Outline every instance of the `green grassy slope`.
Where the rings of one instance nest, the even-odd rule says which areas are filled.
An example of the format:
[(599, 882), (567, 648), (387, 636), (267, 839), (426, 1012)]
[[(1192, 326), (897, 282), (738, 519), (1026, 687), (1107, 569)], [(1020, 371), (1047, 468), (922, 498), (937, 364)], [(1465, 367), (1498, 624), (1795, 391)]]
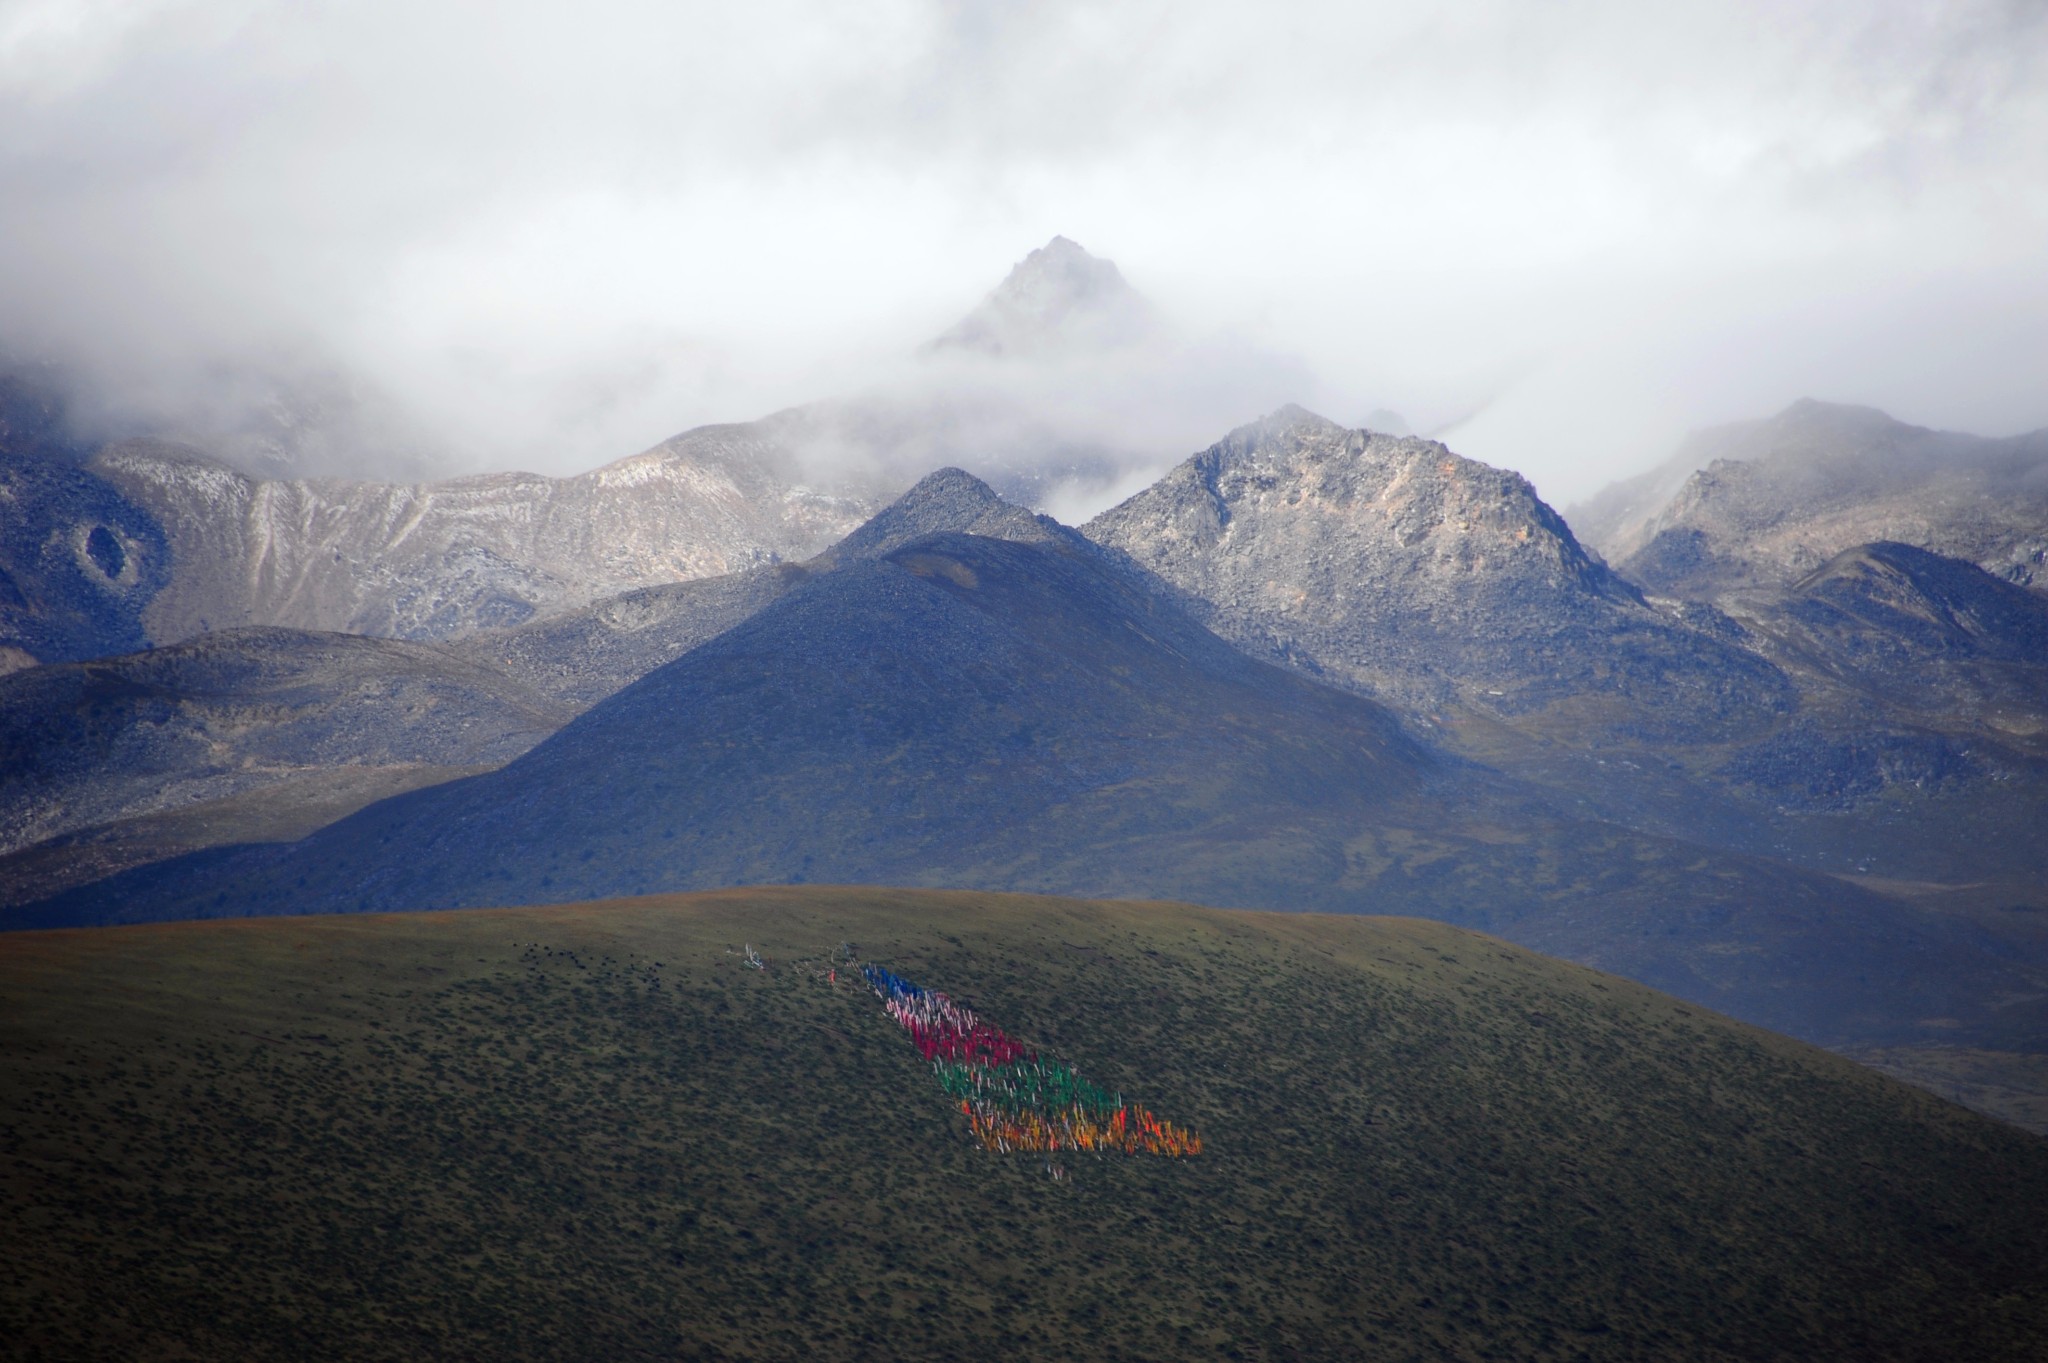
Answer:
[[(541, 909), (189, 923), (0, 938), (0, 1308), (0, 1355), (13, 1358), (1156, 1358), (2035, 1359), (2048, 1332), (2048, 1145), (1813, 1049), (1688, 1007), (1634, 985), (1439, 924), (956, 893), (807, 888), (749, 890)], [(1061, 1184), (1035, 1159), (984, 1154), (873, 996), (800, 965), (843, 940), (1205, 1135), (1199, 1159), (1070, 1158)], [(726, 953), (750, 941), (770, 959), (764, 974)]]

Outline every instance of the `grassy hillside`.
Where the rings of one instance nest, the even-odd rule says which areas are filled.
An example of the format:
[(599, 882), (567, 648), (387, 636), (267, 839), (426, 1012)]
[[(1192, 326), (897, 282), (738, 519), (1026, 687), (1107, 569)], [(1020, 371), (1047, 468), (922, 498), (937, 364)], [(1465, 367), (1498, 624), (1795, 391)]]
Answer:
[[(13, 1358), (1076, 1358), (2035, 1359), (2048, 1332), (2048, 1145), (1798, 1043), (1740, 1026), (1622, 981), (1439, 924), (976, 894), (813, 888), (740, 891), (538, 909), (202, 922), (0, 938), (0, 1210), (12, 1242), (0, 1268), (0, 1354)], [(1008, 1032), (1203, 1135), (1198, 1158), (1067, 1157), (1061, 1182), (1036, 1158), (985, 1153), (874, 994), (810, 967), (843, 941), (871, 961), (967, 1001)]]

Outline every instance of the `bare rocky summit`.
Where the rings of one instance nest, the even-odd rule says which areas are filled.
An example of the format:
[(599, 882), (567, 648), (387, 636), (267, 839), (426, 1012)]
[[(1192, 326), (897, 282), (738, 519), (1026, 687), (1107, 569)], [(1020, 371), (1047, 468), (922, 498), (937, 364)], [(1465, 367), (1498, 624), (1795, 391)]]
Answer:
[(1657, 593), (1706, 600), (1749, 587), (1787, 587), (1844, 551), (1872, 541), (1900, 542), (1965, 560), (2011, 582), (2048, 589), (2048, 430), (1999, 440), (1910, 426), (1875, 410), (1806, 400), (1767, 420), (1739, 423), (1699, 433), (1661, 468), (1610, 488), (1569, 514), (1574, 526), (1628, 577)]
[(1664, 732), (1754, 726), (1785, 707), (1790, 692), (1775, 669), (1729, 640), (1736, 627), (1713, 614), (1659, 609), (1578, 545), (1570, 530), (1519, 475), (1459, 457), (1437, 442), (1350, 430), (1293, 406), (1242, 429), (1175, 468), (1155, 485), (1086, 524), (1082, 532), (1185, 593), (1205, 623), (1236, 643), (1352, 690), (1430, 709), (1456, 703), (1510, 719), (1577, 712), (1576, 723)]

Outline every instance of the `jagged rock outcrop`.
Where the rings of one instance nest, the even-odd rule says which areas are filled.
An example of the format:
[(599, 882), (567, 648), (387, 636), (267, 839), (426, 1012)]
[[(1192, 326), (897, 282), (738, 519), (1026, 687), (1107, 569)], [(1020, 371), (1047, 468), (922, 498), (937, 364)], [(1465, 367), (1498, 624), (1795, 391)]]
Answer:
[(237, 625), (264, 624), (419, 640), (451, 638), (580, 606), (636, 587), (708, 577), (813, 553), (855, 527), (874, 508), (867, 496), (820, 491), (797, 480), (785, 452), (746, 427), (710, 427), (687, 433), (642, 454), (567, 479), (508, 473), (419, 485), (253, 479), (194, 451), (150, 441), (128, 441), (100, 451), (87, 466), (160, 524), (173, 561), (169, 578), (142, 613), (147, 635), (162, 644)]
[(1993, 576), (1973, 564), (1905, 544), (1878, 542), (1846, 550), (1781, 593), (1754, 593), (1732, 599), (1732, 609), (1792, 665), (1802, 665), (1888, 708), (1918, 713), (1953, 727), (1982, 726), (2017, 737), (2048, 732), (2048, 597)]
[(1997, 440), (1906, 425), (1877, 410), (1805, 400), (1768, 420), (1735, 424), (1700, 433), (1660, 469), (1614, 486), (1569, 514), (1576, 529), (1626, 575), (1656, 592), (1705, 600), (1748, 588), (1788, 586), (1845, 550), (1872, 541), (1895, 541), (1975, 563), (1993, 575), (2025, 586), (2048, 587), (2048, 430)]
[(1351, 431), (1296, 407), (1245, 427), (1175, 468), (1152, 487), (1087, 523), (1082, 532), (1185, 593), (1205, 622), (1229, 639), (1351, 689), (1426, 707), (1458, 702), (1501, 716), (1527, 718), (1546, 712), (1571, 724), (1677, 736), (1754, 726), (1786, 708), (1790, 691), (1775, 669), (1729, 640), (1731, 623), (1658, 609), (1579, 546), (1569, 529), (1520, 476), (1457, 456), (1437, 442)]

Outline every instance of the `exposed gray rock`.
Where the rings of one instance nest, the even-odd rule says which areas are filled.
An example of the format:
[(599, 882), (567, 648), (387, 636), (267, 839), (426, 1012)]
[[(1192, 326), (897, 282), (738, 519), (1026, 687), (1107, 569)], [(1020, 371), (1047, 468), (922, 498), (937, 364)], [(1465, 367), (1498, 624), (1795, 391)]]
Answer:
[(1723, 620), (1703, 629), (1685, 611), (1658, 609), (1579, 546), (1568, 528), (1520, 476), (1457, 456), (1436, 442), (1349, 430), (1294, 407), (1230, 435), (1174, 469), (1152, 487), (1087, 523), (1082, 532), (1186, 593), (1201, 618), (1225, 637), (1350, 689), (1426, 708), (1459, 702), (1513, 720), (1574, 710), (1573, 725), (1688, 738), (1757, 726), (1790, 705), (1790, 689), (1774, 668), (1731, 641), (1740, 629)]
[(1741, 592), (1725, 599), (1747, 628), (1750, 643), (1799, 682), (1800, 713), (1782, 732), (1737, 752), (1719, 768), (1718, 776), (1783, 810), (1803, 812), (1861, 810), (1905, 787), (1918, 794), (1977, 798), (2048, 811), (2048, 597), (1991, 576), (1972, 564), (1902, 544), (1876, 543), (1847, 550), (1786, 590)]
[(478, 664), (498, 669), (572, 710), (580, 711), (752, 616), (800, 583), (808, 575), (800, 565), (782, 564), (696, 581), (645, 588), (513, 629), (481, 631), (446, 645), (450, 650)]
[(906, 493), (813, 561), (812, 567), (835, 566), (842, 562), (879, 557), (924, 535), (949, 531), (1025, 543), (1086, 543), (1076, 533), (1051, 518), (1032, 512), (1003, 499), (984, 481), (960, 469), (947, 466), (925, 476)]
[(264, 624), (420, 640), (449, 638), (575, 608), (634, 588), (708, 577), (814, 553), (859, 524), (875, 504), (865, 496), (825, 492), (794, 481), (787, 453), (747, 427), (707, 427), (583, 475), (559, 479), (512, 473), (417, 485), (310, 481), (260, 482), (194, 451), (151, 441), (129, 441), (99, 451), (88, 468), (154, 517), (169, 544), (174, 570), (142, 614), (148, 636), (162, 644), (237, 625)]
[(2048, 587), (2048, 431), (1995, 440), (1910, 426), (1875, 410), (1806, 400), (1767, 420), (1741, 423), (1700, 433), (1663, 467), (1605, 491), (1569, 514), (1575, 527), (1625, 574), (1656, 592), (1705, 599), (1752, 587), (1785, 587), (1858, 543), (1893, 540), (1963, 559), (2020, 585)]

